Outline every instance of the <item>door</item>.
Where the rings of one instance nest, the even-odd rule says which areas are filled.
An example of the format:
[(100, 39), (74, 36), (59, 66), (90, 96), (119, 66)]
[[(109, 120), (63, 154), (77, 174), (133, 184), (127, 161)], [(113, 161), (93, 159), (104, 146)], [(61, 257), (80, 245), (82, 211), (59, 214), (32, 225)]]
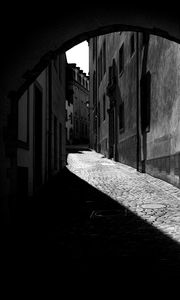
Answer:
[(35, 191), (41, 186), (42, 182), (42, 91), (40, 87), (36, 84), (34, 86), (34, 191)]

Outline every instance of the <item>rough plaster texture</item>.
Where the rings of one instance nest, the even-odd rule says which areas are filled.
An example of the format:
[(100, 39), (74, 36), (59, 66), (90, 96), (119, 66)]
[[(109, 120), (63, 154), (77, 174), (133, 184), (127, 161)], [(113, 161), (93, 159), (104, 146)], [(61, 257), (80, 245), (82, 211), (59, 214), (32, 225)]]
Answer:
[(155, 36), (151, 36), (150, 40), (148, 62), (148, 68), (152, 74), (151, 93), (151, 126), (150, 131), (147, 136), (147, 142), (148, 146), (147, 159), (174, 154), (180, 151), (180, 138), (179, 134), (180, 126), (180, 92), (179, 88), (180, 84), (180, 64), (179, 60), (180, 56), (180, 48), (177, 43), (171, 42), (166, 39), (158, 38)]

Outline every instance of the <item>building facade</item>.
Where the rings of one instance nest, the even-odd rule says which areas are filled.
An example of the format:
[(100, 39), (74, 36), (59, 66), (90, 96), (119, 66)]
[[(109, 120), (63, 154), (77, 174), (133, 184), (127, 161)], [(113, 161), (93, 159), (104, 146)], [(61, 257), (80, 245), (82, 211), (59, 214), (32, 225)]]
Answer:
[(32, 195), (37, 192), (40, 187), (52, 176), (65, 166), (65, 161), (66, 157), (65, 152), (65, 110), (66, 88), (66, 59), (65, 54), (57, 56), (29, 87), (19, 100), (18, 105), (18, 137), (17, 160), (17, 201), (16, 206), (21, 205), (25, 198)]
[(180, 97), (180, 70), (179, 66), (180, 46), (176, 43), (160, 37), (143, 33), (133, 32), (116, 32), (93, 38), (89, 40), (90, 84), (90, 146), (108, 157), (136, 168), (138, 171), (145, 172), (168, 181), (178, 186), (180, 185), (180, 161), (179, 157), (180, 145), (179, 129), (180, 123), (179, 117)]
[[(73, 108), (72, 120), (72, 138), (73, 144), (78, 144), (89, 143), (89, 106), (88, 108), (89, 102), (89, 76), (86, 75), (80, 68), (75, 65), (77, 64), (68, 64), (67, 67), (67, 98), (68, 102), (72, 104)], [(66, 126), (68, 126), (69, 114), (67, 111), (67, 119)]]

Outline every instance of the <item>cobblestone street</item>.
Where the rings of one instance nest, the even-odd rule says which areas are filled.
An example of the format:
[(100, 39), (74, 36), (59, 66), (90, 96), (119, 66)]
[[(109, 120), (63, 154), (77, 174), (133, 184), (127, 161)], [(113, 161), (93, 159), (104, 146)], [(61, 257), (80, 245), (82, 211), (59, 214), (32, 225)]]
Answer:
[(133, 168), (106, 158), (102, 155), (93, 151), (82, 151), (79, 153), (71, 153), (68, 157), (68, 169), (81, 178), (90, 184), (115, 200), (154, 226), (180, 243), (180, 190), (176, 187), (166, 182), (146, 174), (140, 173)]

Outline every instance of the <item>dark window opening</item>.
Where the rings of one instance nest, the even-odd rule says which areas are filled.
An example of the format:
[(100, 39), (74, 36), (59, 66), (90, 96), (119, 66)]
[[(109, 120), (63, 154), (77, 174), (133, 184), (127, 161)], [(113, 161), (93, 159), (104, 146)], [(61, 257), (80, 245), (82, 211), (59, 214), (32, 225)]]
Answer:
[(148, 34), (144, 32), (142, 34), (142, 46), (145, 46), (146, 42), (147, 44), (148, 38)]
[(132, 34), (130, 40), (130, 56), (132, 56), (134, 54), (135, 50), (135, 41), (134, 34)]
[(124, 45), (122, 45), (119, 51), (119, 74), (121, 74), (124, 70)]

